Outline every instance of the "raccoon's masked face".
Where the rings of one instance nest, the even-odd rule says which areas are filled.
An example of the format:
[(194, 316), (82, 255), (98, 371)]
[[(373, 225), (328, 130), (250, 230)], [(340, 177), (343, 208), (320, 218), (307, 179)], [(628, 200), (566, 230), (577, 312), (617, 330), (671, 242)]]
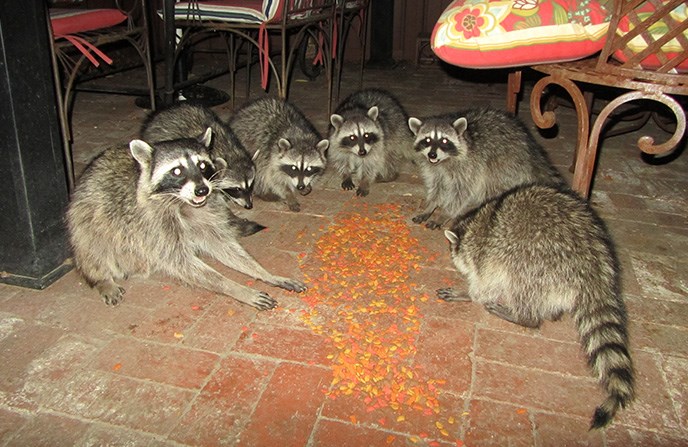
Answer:
[(313, 150), (303, 151), (293, 150), (289, 141), (285, 139), (281, 139), (279, 143), (280, 149), (280, 171), (290, 178), (290, 185), (302, 195), (308, 195), (312, 190), (311, 184), (317, 177), (321, 175), (325, 168), (325, 160), (324, 153), (327, 149), (329, 145), (328, 140), (321, 140)]
[(152, 194), (165, 195), (174, 195), (194, 207), (199, 207), (205, 205), (208, 197), (212, 190), (210, 180), (216, 171), (214, 166), (208, 157), (204, 157), (197, 154), (190, 154), (156, 167), (152, 180), (154, 186)]
[(143, 172), (149, 172), (151, 197), (166, 199), (173, 198), (178, 199), (194, 207), (201, 207), (207, 203), (207, 199), (212, 190), (211, 179), (216, 173), (216, 169), (207, 151), (206, 140), (209, 144), (210, 132), (206, 132), (201, 142), (190, 139), (175, 140), (157, 144), (155, 148), (140, 140), (133, 140), (130, 144), (130, 151), (141, 166)]
[(333, 114), (330, 119), (332, 125), (334, 129), (333, 137), (331, 141), (338, 146), (340, 150), (348, 151), (361, 157), (365, 157), (374, 149), (376, 144), (382, 139), (382, 132), (380, 128), (376, 123), (378, 112), (377, 107), (372, 107), (368, 112), (366, 116), (359, 119), (351, 119), (345, 120), (341, 115)]
[(224, 194), (237, 204), (247, 209), (251, 209), (253, 205), (252, 198), (253, 189), (255, 177), (255, 167), (251, 167), (247, 172), (231, 172), (231, 168), (228, 167), (224, 172), (223, 178), (219, 181), (217, 186), (221, 189)]
[(452, 125), (444, 124), (423, 123), (416, 118), (409, 118), (409, 126), (416, 137), (414, 143), (414, 149), (417, 153), (421, 154), (432, 164), (438, 163), (448, 158), (460, 155), (460, 149), (461, 144), (458, 140), (465, 130), (466, 118), (461, 118), (455, 121)]

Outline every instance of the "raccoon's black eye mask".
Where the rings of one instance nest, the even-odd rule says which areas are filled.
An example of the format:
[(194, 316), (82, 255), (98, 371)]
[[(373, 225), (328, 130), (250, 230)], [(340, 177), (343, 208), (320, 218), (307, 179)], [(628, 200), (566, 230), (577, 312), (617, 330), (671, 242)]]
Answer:
[(434, 139), (427, 137), (418, 142), (414, 147), (415, 151), (419, 152), (423, 151), (428, 148), (433, 148), (444, 152), (451, 155), (458, 155), (458, 150), (454, 144), (447, 138)]
[(291, 177), (295, 177), (299, 175), (302, 175), (307, 177), (316, 175), (322, 172), (323, 168), (315, 166), (309, 166), (304, 169), (300, 169), (297, 165), (282, 165), (281, 169), (283, 172)]
[(357, 146), (361, 142), (358, 140), (362, 140), (366, 144), (371, 145), (377, 142), (379, 139), (377, 135), (372, 133), (365, 133), (359, 138), (357, 134), (352, 134), (347, 137), (343, 138), (341, 142), (341, 146), (346, 147), (352, 147)]
[(199, 169), (204, 178), (209, 179), (216, 173), (216, 170), (213, 165), (205, 161), (202, 160), (198, 162), (197, 166)]

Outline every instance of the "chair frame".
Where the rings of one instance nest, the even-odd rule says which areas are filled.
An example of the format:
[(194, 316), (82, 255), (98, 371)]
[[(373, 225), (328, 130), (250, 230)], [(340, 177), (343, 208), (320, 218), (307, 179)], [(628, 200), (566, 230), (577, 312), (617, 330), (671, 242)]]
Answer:
[[(198, 0), (189, 0), (189, 12), (186, 19), (174, 18), (174, 27), (182, 30), (181, 38), (176, 43), (172, 65), (167, 67), (168, 72), (167, 79), (174, 78), (173, 70), (182, 52), (192, 45), (217, 33), (224, 34), (229, 63), (231, 97), (233, 106), (235, 102), (235, 80), (239, 51), (242, 43), (237, 44), (236, 38), (249, 44), (247, 54), (247, 70), (252, 62), (252, 47), (256, 48), (260, 59), (264, 59), (273, 75), (279, 97), (286, 99), (288, 95), (290, 75), (297, 56), (299, 45), (308, 33), (322, 37), (322, 52), (328, 84), (328, 110), (331, 106), (333, 87), (333, 60), (331, 46), (334, 34), (335, 0), (313, 0), (302, 5), (296, 0), (286, 0), (279, 20), (261, 23), (250, 23), (230, 22), (219, 20), (200, 19), (198, 11)], [(259, 43), (261, 29), (268, 33), (266, 39), (272, 34), (278, 34), (280, 42), (280, 65), (278, 69), (273, 59)]]
[(115, 72), (116, 70), (94, 76), (83, 76), (82, 68), (88, 60), (87, 56), (76, 48), (69, 40), (54, 36), (48, 16), (48, 27), (53, 44), (51, 46), (51, 55), (53, 62), (53, 73), (57, 92), (58, 108), (68, 173), (68, 185), (71, 191), (74, 186), (75, 179), (71, 149), (73, 138), (70, 118), (75, 92), (80, 89), (99, 92), (141, 96), (147, 92), (152, 110), (156, 109), (155, 83), (149, 36), (149, 25), (147, 11), (147, 0), (136, 0), (129, 9), (124, 7), (121, 0), (114, 0), (114, 6), (128, 17), (122, 24), (110, 27), (76, 34), (79, 38), (100, 49), (112, 43), (127, 42), (137, 51), (146, 72), (147, 89), (129, 87), (83, 88), (78, 84)]
[[(578, 124), (578, 137), (574, 159), (573, 189), (585, 197), (589, 197), (598, 150), (600, 135), (608, 118), (624, 104), (643, 99), (662, 104), (672, 112), (676, 121), (676, 127), (670, 138), (664, 143), (656, 144), (651, 136), (643, 136), (638, 141), (638, 148), (646, 154), (666, 154), (673, 150), (682, 139), (686, 129), (686, 112), (672, 95), (688, 95), (688, 73), (677, 72), (675, 68), (688, 59), (688, 41), (683, 34), (688, 28), (688, 21), (677, 22), (668, 14), (684, 2), (680, 0), (616, 0), (605, 44), (598, 56), (571, 62), (537, 65), (529, 67), (546, 75), (533, 86), (529, 104), (533, 120), (539, 128), (551, 128), (557, 123), (554, 110), (542, 110), (542, 99), (550, 85), (559, 85), (570, 95), (575, 107)], [(585, 84), (622, 88), (624, 92), (604, 106), (591, 126), (593, 95), (589, 91), (583, 92)], [(507, 109), (515, 113), (522, 75), (520, 70), (509, 74), (507, 101)], [(671, 25), (667, 33), (655, 40), (647, 30), (660, 20)], [(635, 36), (641, 36), (647, 44), (647, 48), (636, 55), (628, 50), (628, 44)], [(673, 38), (681, 45), (682, 51), (673, 57), (667, 57), (661, 47)], [(654, 5), (656, 12), (641, 20), (635, 10), (647, 3)], [(624, 37), (616, 33), (619, 23), (626, 16), (634, 26)], [(640, 62), (650, 55), (656, 56), (662, 66), (655, 69), (641, 67)], [(628, 60), (622, 63), (611, 57), (618, 51), (623, 51)]]
[(353, 2), (345, 0), (338, 0), (336, 8), (337, 32), (337, 39), (335, 63), (334, 99), (337, 103), (339, 100), (346, 42), (354, 22), (358, 21), (359, 26), (359, 30), (358, 34), (360, 45), (359, 77), (358, 88), (361, 89), (363, 85), (363, 77), (366, 53), (367, 49), (368, 23), (370, 0), (358, 0)]

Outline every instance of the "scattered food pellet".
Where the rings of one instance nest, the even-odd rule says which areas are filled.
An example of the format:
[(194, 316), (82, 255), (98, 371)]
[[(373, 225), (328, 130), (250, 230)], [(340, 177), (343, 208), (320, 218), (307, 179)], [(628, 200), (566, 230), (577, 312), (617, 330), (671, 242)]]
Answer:
[[(397, 413), (396, 422), (404, 421), (411, 411), (430, 418), (441, 414), (438, 385), (446, 383), (445, 379), (429, 377), (415, 358), (422, 317), (420, 304), (430, 300), (427, 290), (420, 291), (414, 276), (420, 272), (421, 264), (435, 256), (427, 253), (413, 235), (400, 206), (395, 204), (367, 205), (356, 201), (353, 209), (340, 212), (314, 243), (311, 255), (299, 257), (301, 269), (309, 289), (299, 297), (309, 306), (299, 317), (314, 333), (326, 336), (332, 344), (332, 352), (326, 356), (331, 362), (333, 377), (328, 397), (353, 396), (363, 402), (368, 413), (390, 408)], [(322, 315), (334, 315), (329, 323), (323, 322)], [(443, 435), (444, 426), (438, 422), (434, 427)], [(429, 419), (427, 427), (433, 427), (433, 422)]]

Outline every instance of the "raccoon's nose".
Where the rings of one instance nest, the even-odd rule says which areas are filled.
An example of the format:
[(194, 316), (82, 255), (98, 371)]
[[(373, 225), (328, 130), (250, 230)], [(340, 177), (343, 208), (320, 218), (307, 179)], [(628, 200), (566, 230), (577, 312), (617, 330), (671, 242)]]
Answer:
[(358, 153), (360, 156), (364, 156), (368, 153), (367, 152), (364, 148), (360, 148), (358, 152)]
[(204, 185), (195, 187), (194, 194), (199, 197), (203, 197), (208, 195), (210, 191), (208, 187)]
[(245, 204), (244, 207), (246, 209), (252, 209), (252, 200), (248, 199)]
[(437, 153), (435, 152), (429, 152), (428, 155), (427, 155), (429, 159), (436, 159), (437, 157)]
[(305, 187), (306, 186), (302, 183), (301, 183), (297, 185), (297, 189), (299, 190), (303, 190)]

